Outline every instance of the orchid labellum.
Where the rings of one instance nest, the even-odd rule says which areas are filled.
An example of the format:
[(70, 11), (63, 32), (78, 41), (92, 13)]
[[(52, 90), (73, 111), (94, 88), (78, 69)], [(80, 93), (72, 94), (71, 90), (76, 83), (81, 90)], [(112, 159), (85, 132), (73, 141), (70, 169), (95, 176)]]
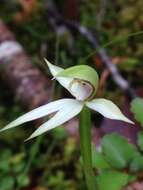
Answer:
[(118, 107), (112, 102), (108, 100), (101, 98), (94, 99), (98, 86), (98, 75), (96, 71), (92, 68), (86, 65), (75, 66), (65, 69), (63, 69), (50, 63), (45, 59), (50, 71), (54, 78), (76, 98), (74, 99), (68, 98), (57, 100), (42, 106), (31, 111), (25, 114), (9, 124), (0, 131), (3, 131), (15, 127), (19, 125), (42, 117), (50, 114), (55, 112), (55, 115), (45, 123), (40, 126), (28, 139), (35, 137), (66, 122), (74, 117), (80, 113), (84, 106), (86, 106), (91, 109), (97, 111), (105, 117), (112, 119), (121, 120), (133, 124), (133, 122), (123, 115)]

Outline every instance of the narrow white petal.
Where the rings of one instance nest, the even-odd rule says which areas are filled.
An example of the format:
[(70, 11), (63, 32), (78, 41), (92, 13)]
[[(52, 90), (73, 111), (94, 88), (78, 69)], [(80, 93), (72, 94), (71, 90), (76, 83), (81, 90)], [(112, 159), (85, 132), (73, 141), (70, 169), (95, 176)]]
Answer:
[(55, 116), (54, 116), (49, 120), (38, 128), (27, 140), (28, 140), (42, 134), (43, 133), (56, 127), (66, 122), (77, 115), (82, 109), (83, 107), (83, 102), (72, 99), (71, 100), (67, 102), (69, 103), (66, 102), (63, 108), (56, 113)]
[(53, 102), (51, 102), (45, 105), (39, 107), (21, 116), (12, 122), (2, 129), (0, 131), (4, 131), (4, 130), (15, 127), (19, 125), (27, 122), (30, 121), (37, 119), (50, 114), (59, 110), (63, 108), (61, 107), (65, 107), (63, 106), (67, 104), (73, 99), (59, 99), (61, 100), (57, 100)]
[(54, 78), (55, 76), (56, 75), (60, 72), (64, 70), (63, 68), (56, 66), (52, 64), (46, 59), (44, 59), (47, 64), (50, 71)]
[(51, 73), (60, 84), (70, 92), (70, 83), (72, 82), (73, 78), (59, 77), (55, 77), (58, 73), (64, 70), (63, 68), (56, 66), (52, 64), (46, 59), (45, 60), (48, 66)]
[(134, 123), (125, 116), (124, 116), (120, 110), (112, 101), (104, 99), (95, 99), (91, 101), (86, 103), (87, 107), (88, 107), (98, 112), (103, 115), (103, 116), (108, 118), (111, 119), (121, 120), (129, 123), (134, 124)]
[(72, 94), (70, 88), (70, 84), (73, 80), (73, 78), (60, 77), (56, 77), (56, 80), (65, 88)]

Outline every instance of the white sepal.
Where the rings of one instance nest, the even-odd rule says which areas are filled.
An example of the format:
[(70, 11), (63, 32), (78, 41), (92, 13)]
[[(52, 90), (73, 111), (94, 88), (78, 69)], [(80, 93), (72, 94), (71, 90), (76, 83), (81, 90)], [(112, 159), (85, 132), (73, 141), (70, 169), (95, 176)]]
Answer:
[(60, 72), (64, 70), (64, 69), (58, 66), (56, 66), (52, 64), (45, 58), (44, 59), (47, 64), (50, 71), (54, 78), (59, 72)]
[(9, 124), (5, 127), (0, 130), (1, 131), (3, 131), (17, 126), (27, 122), (30, 121), (37, 119), (50, 114), (59, 110), (63, 108), (67, 103), (67, 106), (72, 99), (59, 99), (61, 100), (57, 100), (49, 103), (45, 105), (39, 107), (21, 116)]
[(38, 128), (27, 140), (28, 140), (35, 137), (40, 135), (45, 132), (59, 126), (60, 125), (64, 124), (66, 122), (76, 116), (82, 109), (84, 104), (83, 103), (83, 102), (72, 99), (71, 99), (67, 102), (63, 103), (63, 105), (62, 109), (61, 109), (49, 120)]
[(71, 81), (72, 83), (73, 78), (61, 77), (56, 77), (56, 75), (60, 72), (64, 70), (63, 68), (56, 66), (52, 64), (46, 59), (45, 58), (45, 62), (46, 62), (51, 73), (54, 78), (65, 88), (71, 93), (70, 86)]
[(86, 102), (87, 107), (88, 107), (98, 112), (103, 115), (103, 116), (108, 118), (111, 119), (120, 120), (133, 124), (135, 124), (125, 116), (124, 116), (120, 110), (112, 101), (106, 99), (100, 98), (102, 99), (98, 98), (100, 99), (95, 99), (89, 102)]

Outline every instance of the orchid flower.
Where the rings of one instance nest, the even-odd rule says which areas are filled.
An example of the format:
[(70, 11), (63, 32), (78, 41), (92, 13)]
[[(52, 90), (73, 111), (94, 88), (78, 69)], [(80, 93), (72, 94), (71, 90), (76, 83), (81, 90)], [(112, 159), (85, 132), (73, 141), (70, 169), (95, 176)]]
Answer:
[(121, 120), (133, 124), (133, 122), (123, 115), (119, 108), (115, 104), (109, 100), (101, 98), (94, 99), (98, 86), (98, 81), (99, 81), (97, 72), (92, 68), (86, 65), (75, 66), (65, 69), (54, 65), (49, 62), (45, 59), (51, 73), (55, 79), (75, 97), (75, 99), (66, 98), (54, 101), (33, 110), (25, 114), (12, 122), (2, 129), (0, 130), (3, 131), (15, 127), (19, 125), (48, 115), (52, 113), (56, 114), (50, 119), (39, 127), (28, 139), (33, 138), (47, 131), (63, 124), (74, 117), (80, 113), (84, 106), (86, 106), (91, 109), (97, 111), (105, 117), (112, 119)]
[(98, 82), (99, 80), (97, 72), (92, 68), (86, 65), (81, 65), (75, 66), (65, 69), (63, 69), (50, 63), (45, 59), (50, 71), (53, 76), (53, 79), (55, 79), (74, 96), (74, 99), (66, 98), (54, 101), (33, 110), (25, 114), (9, 124), (0, 131), (3, 131), (15, 127), (19, 125), (48, 115), (54, 113), (53, 117), (39, 127), (27, 140), (35, 137), (47, 131), (63, 124), (77, 115), (81, 112), (80, 117), (79, 124), (79, 128), (81, 149), (81, 153), (83, 160), (83, 165), (85, 176), (87, 186), (88, 190), (96, 190), (96, 186), (95, 182), (94, 175), (92, 168), (92, 163), (91, 140), (91, 135), (90, 131), (91, 121), (89, 109), (95, 110), (101, 114), (105, 117), (112, 119), (121, 120), (133, 124), (133, 122), (123, 115), (119, 108), (115, 104), (109, 100), (101, 98), (95, 98), (96, 92), (98, 88)]

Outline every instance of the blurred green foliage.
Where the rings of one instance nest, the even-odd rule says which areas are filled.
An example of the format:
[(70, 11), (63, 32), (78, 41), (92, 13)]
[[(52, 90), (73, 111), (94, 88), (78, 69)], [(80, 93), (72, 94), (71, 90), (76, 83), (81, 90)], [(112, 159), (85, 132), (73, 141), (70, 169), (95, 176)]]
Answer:
[(96, 178), (97, 183), (99, 190), (118, 190), (123, 188), (124, 186), (138, 178), (139, 172), (141, 172), (143, 168), (143, 156), (142, 152), (138, 151), (138, 150), (134, 145), (129, 143), (125, 138), (116, 133), (111, 133), (113, 134), (105, 135), (103, 138), (101, 142), (101, 146), (100, 151), (96, 150), (94, 146), (93, 149), (93, 165), (96, 170), (97, 167), (99, 174)]
[(142, 117), (143, 109), (143, 99), (141, 98), (135, 98), (131, 103), (131, 110), (133, 113), (135, 118), (141, 125), (143, 128), (143, 115)]
[(103, 171), (102, 171), (96, 179), (96, 180), (99, 190), (117, 190), (122, 189), (122, 187), (126, 185), (129, 181), (129, 177), (128, 175), (121, 172), (119, 172), (111, 170), (105, 170)]

